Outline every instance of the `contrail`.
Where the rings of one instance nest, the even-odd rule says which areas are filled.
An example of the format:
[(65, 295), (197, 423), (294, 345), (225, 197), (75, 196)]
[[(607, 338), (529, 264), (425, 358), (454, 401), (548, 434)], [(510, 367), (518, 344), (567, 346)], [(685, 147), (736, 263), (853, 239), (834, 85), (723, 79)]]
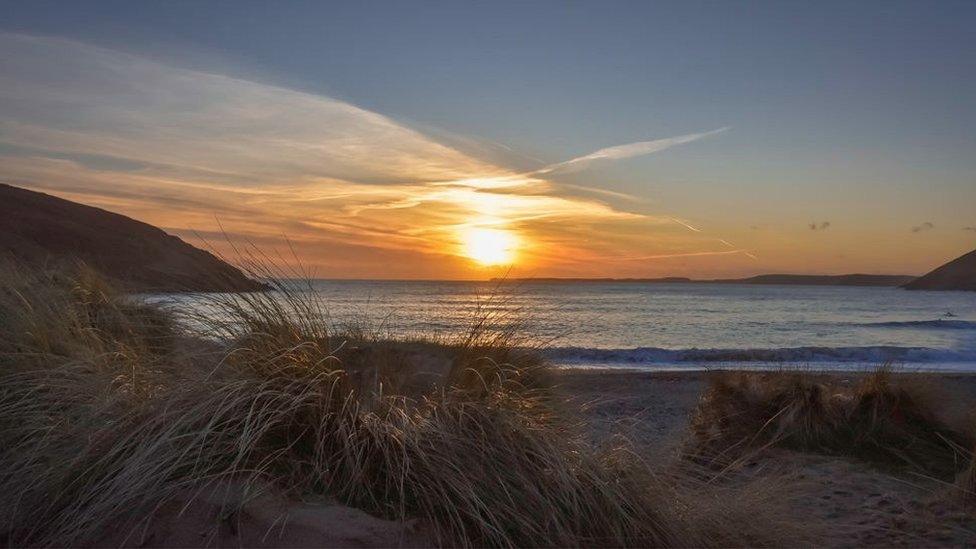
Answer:
[[(529, 176), (550, 174), (556, 172), (572, 172), (584, 169), (594, 162), (606, 160), (617, 160), (650, 154), (662, 151), (675, 146), (692, 142), (727, 131), (731, 127), (723, 127), (715, 130), (662, 139), (638, 142), (615, 146), (601, 149), (589, 154), (547, 166), (523, 175)], [(756, 256), (746, 250), (738, 249), (732, 243), (720, 238), (715, 239), (732, 250), (709, 252), (699, 252), (645, 256), (633, 258), (623, 258), (627, 260), (656, 259), (674, 257), (684, 257), (714, 255), (722, 255), (743, 254), (752, 259), (757, 260)], [(701, 229), (675, 217), (669, 217), (670, 220), (696, 233), (704, 233)], [(626, 195), (622, 197), (633, 198)]]
[(531, 173), (530, 175), (538, 175), (556, 172), (568, 172), (582, 170), (595, 161), (608, 160), (619, 160), (659, 152), (677, 145), (688, 143), (726, 131), (731, 128), (725, 127), (711, 131), (655, 140), (637, 142), (605, 148), (589, 154), (544, 167)]
[[(716, 238), (717, 241), (729, 248), (733, 248), (734, 250), (722, 252), (714, 252), (706, 254), (690, 254), (693, 255), (730, 255), (734, 253), (741, 253), (754, 260), (758, 260), (758, 257), (751, 253), (745, 250), (737, 249), (735, 245), (724, 239), (720, 238)], [(705, 232), (698, 228), (693, 226), (686, 222), (674, 217), (669, 217), (668, 219), (688, 229), (697, 233), (702, 233)]]
[(653, 259), (659, 259), (683, 257), (709, 256), (718, 255), (724, 255), (743, 254), (750, 255), (747, 251), (739, 249), (734, 250), (710, 251), (696, 252), (692, 252), (669, 254), (662, 254), (619, 258), (620, 261), (633, 261)]
[(692, 231), (700, 233), (703, 231), (679, 219), (673, 217), (669, 217), (670, 220), (685, 227), (686, 228)]

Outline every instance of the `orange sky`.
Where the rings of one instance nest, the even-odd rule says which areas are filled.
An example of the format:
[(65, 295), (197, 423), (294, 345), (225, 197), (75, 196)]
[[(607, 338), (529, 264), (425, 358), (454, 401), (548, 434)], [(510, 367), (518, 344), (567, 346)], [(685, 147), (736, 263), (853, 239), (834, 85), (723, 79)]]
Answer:
[[(640, 196), (610, 191), (600, 185), (602, 169), (635, 157), (721, 142), (735, 134), (735, 128), (701, 128), (699, 132), (614, 146), (571, 159), (534, 163), (469, 140), (435, 139), (400, 122), (340, 100), (209, 72), (176, 68), (135, 56), (56, 39), (0, 34), (0, 45), (24, 61), (2, 75), (5, 107), (0, 107), (1, 180), (126, 214), (232, 257), (223, 235), (290, 257), (286, 237), (302, 262), (321, 278), (483, 278), (511, 272), (512, 276), (720, 277), (784, 271), (810, 273), (877, 272), (919, 273), (972, 247), (974, 232), (956, 230), (938, 239), (924, 239), (932, 228), (921, 226), (910, 235), (903, 219), (878, 218), (839, 207), (827, 223), (786, 214), (801, 198), (688, 196), (672, 205), (659, 202), (651, 192)], [(68, 88), (60, 78), (69, 69), (75, 76)]]

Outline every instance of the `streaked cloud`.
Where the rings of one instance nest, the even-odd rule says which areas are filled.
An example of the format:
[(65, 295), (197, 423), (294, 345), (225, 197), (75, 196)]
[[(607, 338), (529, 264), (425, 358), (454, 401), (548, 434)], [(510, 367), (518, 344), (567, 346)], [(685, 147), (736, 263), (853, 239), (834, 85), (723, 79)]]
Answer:
[(308, 262), (339, 276), (471, 276), (473, 266), (457, 254), (458, 234), (470, 227), (496, 227), (519, 232), (526, 244), (520, 259), (530, 268), (573, 264), (585, 270), (593, 257), (699, 255), (703, 236), (671, 234), (666, 226), (675, 223), (698, 230), (668, 215), (622, 209), (607, 201), (630, 201), (630, 196), (589, 185), (563, 184), (546, 179), (552, 173), (579, 170), (597, 161), (622, 159), (656, 152), (716, 134), (721, 130), (612, 147), (529, 173), (471, 154), (476, 146), (454, 147), (445, 139), (434, 139), (393, 119), (340, 100), (215, 73), (173, 67), (137, 56), (61, 39), (0, 33), (0, 177), (4, 182), (50, 192), (117, 211), (163, 227), (194, 241), (209, 240), (219, 226), (232, 235), (267, 244), (287, 234)]
[(812, 222), (808, 224), (808, 228), (812, 231), (823, 231), (831, 227), (831, 221), (823, 221), (821, 222)]
[(931, 222), (926, 221), (922, 223), (911, 228), (911, 232), (916, 233), (927, 231), (934, 229), (935, 225)]
[(547, 174), (557, 172), (570, 172), (582, 170), (596, 162), (612, 160), (618, 160), (647, 155), (665, 150), (675, 146), (692, 142), (727, 131), (729, 127), (723, 127), (716, 130), (648, 141), (637, 142), (609, 147), (559, 163), (550, 165), (538, 170), (533, 174)]

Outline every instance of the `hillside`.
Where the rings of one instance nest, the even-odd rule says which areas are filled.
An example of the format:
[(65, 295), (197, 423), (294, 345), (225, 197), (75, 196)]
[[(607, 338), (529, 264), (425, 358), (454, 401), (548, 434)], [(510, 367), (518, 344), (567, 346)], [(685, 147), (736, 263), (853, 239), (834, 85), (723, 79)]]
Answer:
[(13, 257), (30, 265), (76, 260), (81, 260), (109, 278), (134, 291), (252, 291), (262, 289), (263, 285), (248, 278), (239, 270), (205, 251), (192, 246), (182, 240), (155, 227), (115, 213), (9, 185), (0, 184), (0, 256)]
[(906, 290), (957, 290), (976, 291), (976, 249), (941, 266), (905, 285)]

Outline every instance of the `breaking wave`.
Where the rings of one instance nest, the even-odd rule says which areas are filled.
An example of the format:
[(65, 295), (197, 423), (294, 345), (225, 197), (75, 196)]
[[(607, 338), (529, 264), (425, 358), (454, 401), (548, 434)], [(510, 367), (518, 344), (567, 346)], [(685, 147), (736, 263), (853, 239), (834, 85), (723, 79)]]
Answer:
[(763, 363), (838, 363), (881, 364), (886, 362), (905, 363), (961, 363), (976, 362), (976, 351), (957, 351), (919, 347), (877, 346), (851, 347), (827, 347), (805, 346), (806, 347), (742, 349), (667, 349), (652, 347), (625, 349), (607, 349), (572, 347), (560, 347), (548, 349), (545, 353), (549, 359), (561, 364), (612, 363), (637, 365), (736, 362)]
[(968, 330), (976, 330), (976, 321), (943, 319), (936, 320), (896, 321), (854, 324), (857, 326), (862, 327), (895, 328), (945, 329)]

